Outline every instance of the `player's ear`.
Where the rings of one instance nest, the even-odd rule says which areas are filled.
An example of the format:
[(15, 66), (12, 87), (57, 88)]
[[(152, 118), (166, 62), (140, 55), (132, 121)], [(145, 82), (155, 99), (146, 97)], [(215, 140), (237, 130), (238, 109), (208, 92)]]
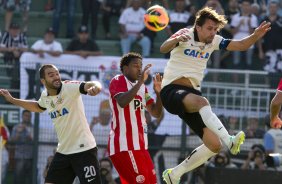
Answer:
[(124, 74), (128, 73), (128, 70), (129, 66), (125, 65), (123, 67), (123, 72)]
[(201, 27), (197, 25), (195, 25), (195, 28), (197, 32), (199, 31)]
[(44, 86), (46, 82), (45, 83), (45, 79), (40, 79), (41, 82)]

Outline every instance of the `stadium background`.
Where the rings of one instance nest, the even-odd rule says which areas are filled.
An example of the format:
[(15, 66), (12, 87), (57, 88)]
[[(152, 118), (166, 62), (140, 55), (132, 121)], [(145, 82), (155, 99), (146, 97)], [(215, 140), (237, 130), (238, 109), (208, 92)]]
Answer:
[[(247, 126), (248, 119), (255, 118), (258, 120), (260, 128), (264, 129), (265, 117), (269, 111), (269, 102), (276, 89), (270, 89), (267, 72), (261, 70), (263, 63), (254, 53), (254, 65), (252, 70), (243, 70), (219, 69), (209, 68), (206, 73), (202, 89), (203, 93), (209, 100), (217, 115), (227, 118), (233, 116), (238, 117), (238, 123), (235, 130), (244, 130)], [(149, 136), (149, 140), (151, 140), (151, 151), (156, 168), (159, 177), (164, 169), (174, 166), (181, 160), (194, 148), (201, 143), (199, 139), (182, 124), (177, 117), (166, 115), (155, 133)], [(72, 74), (79, 70), (89, 72), (94, 71), (104, 77), (98, 77), (105, 85), (111, 76), (118, 72), (118, 59), (121, 55), (118, 35), (113, 34), (118, 30), (118, 17), (111, 18), (111, 27), (113, 38), (110, 40), (105, 40), (101, 23), (101, 17), (99, 17), (99, 23), (97, 33), (96, 41), (104, 55), (98, 59), (93, 57), (93, 62), (97, 62), (97, 65), (90, 69), (85, 63), (81, 64), (84, 60), (74, 56), (72, 62), (70, 62), (68, 56), (60, 56), (59, 60), (65, 60), (61, 64), (58, 60), (58, 67), (64, 70), (62, 77), (65, 79), (80, 80), (93, 80), (98, 79), (96, 74), (85, 79), (86, 74), (79, 77)], [(56, 146), (56, 136), (50, 119), (46, 113), (42, 115), (33, 114), (34, 134), (34, 140), (32, 143), (34, 160), (32, 169), (33, 179), (33, 183), (43, 183), (42, 173), (46, 164), (47, 158), (51, 155), (53, 150)], [(24, 54), (21, 59), (25, 63), (21, 65), (20, 89), (11, 89), (10, 74), (6, 72), (6, 68), (12, 67), (3, 63), (2, 58), (0, 58), (0, 88), (7, 88), (24, 98), (30, 95), (37, 99), (42, 87), (36, 77), (37, 73), (33, 73), (29, 69), (35, 70), (40, 66), (36, 63), (42, 63), (49, 62), (57, 64), (53, 58), (47, 58), (43, 61), (38, 61), (38, 59), (28, 54)], [(208, 168), (206, 171), (206, 183), (251, 183), (279, 183), (282, 181), (281, 172), (275, 171), (263, 171), (253, 170), (245, 171), (237, 169)], [(47, 27), (52, 26), (52, 12), (44, 12), (44, 6), (47, 1), (36, 1), (32, 1), (29, 16), (29, 23), (28, 42), (29, 46), (42, 37)], [(21, 120), (20, 109), (8, 104), (0, 97), (0, 110), (6, 125), (10, 129)], [(159, 53), (159, 47), (162, 42), (167, 36), (164, 30), (157, 34), (154, 45), (154, 49), (150, 57), (155, 59), (146, 58), (145, 62), (152, 62), (154, 65), (152, 70), (152, 74), (156, 71), (162, 71), (163, 67), (159, 62), (164, 62), (163, 55)], [(93, 117), (97, 117), (103, 108), (103, 103), (99, 103), (106, 99), (107, 93), (100, 95), (93, 101), (85, 99), (87, 114), (90, 123)], [(240, 166), (246, 158), (251, 146), (258, 143), (263, 144), (262, 138), (251, 138), (246, 140), (242, 148), (242, 152), (237, 156), (231, 158), (235, 163)], [(100, 157), (103, 157), (107, 141), (106, 131), (101, 126), (96, 136), (95, 132), (94, 133), (100, 148)], [(14, 179), (13, 172), (15, 168), (12, 151), (10, 152), (8, 170), (3, 183), (13, 183)], [(64, 12), (63, 14), (59, 34), (57, 40), (61, 42), (64, 48), (71, 40), (64, 38), (66, 18)], [(80, 25), (81, 13), (80, 3), (77, 0), (74, 26), (76, 31)], [(14, 18), (14, 22), (21, 22), (21, 13), (15, 13)], [(195, 1), (197, 6), (201, 7), (206, 1)], [(132, 50), (140, 52), (140, 48), (135, 44)], [(0, 19), (1, 30), (3, 30), (4, 18)], [(238, 78), (237, 83), (232, 82), (235, 74)], [(1, 9), (0, 16), (4, 17), (5, 10)], [(32, 85), (32, 94), (26, 94), (30, 92), (29, 86)], [(100, 65), (106, 65), (105, 69), (101, 70)], [(170, 7), (173, 7), (173, 2), (169, 1)], [(117, 68), (112, 68), (112, 66), (116, 64)], [(30, 78), (34, 79), (31, 85)], [(226, 61), (231, 60), (227, 56)], [(23, 74), (23, 71), (30, 73)]]

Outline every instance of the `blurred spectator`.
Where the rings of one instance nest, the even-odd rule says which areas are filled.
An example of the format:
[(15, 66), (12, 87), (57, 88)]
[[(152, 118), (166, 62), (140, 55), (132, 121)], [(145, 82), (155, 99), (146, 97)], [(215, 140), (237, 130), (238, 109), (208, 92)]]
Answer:
[(52, 27), (49, 27), (46, 31), (44, 35), (44, 39), (42, 41), (42, 39), (35, 42), (31, 47), (31, 51), (34, 53), (39, 55), (39, 57), (44, 58), (44, 55), (45, 53), (55, 57), (59, 56), (63, 53), (63, 49), (61, 43), (57, 41), (55, 41), (55, 33)]
[[(208, 0), (204, 6), (207, 7), (209, 7), (216, 11), (219, 15), (224, 15), (224, 10), (220, 2), (218, 1), (220, 0)], [(220, 59), (221, 54), (221, 50), (215, 50), (212, 54), (209, 60), (210, 61), (212, 61), (207, 63), (210, 65), (212, 65), (212, 68), (220, 68), (221, 58)], [(214, 75), (214, 80), (216, 81), (218, 77), (218, 75)]]
[[(227, 4), (227, 6), (225, 12), (225, 16), (228, 22), (221, 31), (220, 34), (222, 36), (227, 39), (232, 39), (233, 37), (231, 26), (231, 21), (233, 16), (239, 12), (239, 9), (238, 0), (229, 0)], [(220, 57), (221, 62), (220, 63), (220, 68), (230, 68), (230, 61), (229, 56), (231, 56), (231, 52), (227, 50), (221, 50), (222, 53)], [(228, 58), (228, 59), (225, 58), (229, 57)]]
[(228, 118), (229, 130), (230, 131), (228, 131), (230, 135), (234, 135), (238, 133), (239, 118), (236, 116), (231, 116)]
[(224, 10), (219, 0), (207, 0), (206, 5), (205, 3), (204, 7), (209, 7), (215, 10), (218, 14), (223, 15), (224, 15)]
[(268, 129), (264, 136), (264, 145), (266, 153), (266, 154), (275, 153), (282, 153), (282, 131), (281, 129), (271, 128), (270, 123), (270, 119), (269, 114), (267, 117), (266, 115), (265, 122), (266, 126)]
[(263, 138), (265, 131), (263, 129), (259, 128), (259, 122), (258, 118), (252, 117), (251, 117), (247, 119), (247, 126), (245, 130), (244, 131), (247, 139), (248, 138)]
[(19, 7), (22, 12), (22, 19), (23, 25), (22, 30), (25, 34), (28, 30), (28, 15), (30, 8), (31, 0), (6, 0), (2, 2), (4, 2), (4, 6), (6, 10), (5, 17), (5, 30), (8, 31), (13, 18), (13, 13), (16, 9), (17, 6), (19, 6)]
[(116, 184), (120, 183), (119, 178), (114, 179), (113, 176), (113, 172), (112, 174), (113, 169), (113, 165), (111, 161), (108, 157), (107, 157), (100, 159), (100, 168), (101, 178), (102, 184)]
[(67, 47), (65, 53), (70, 54), (78, 55), (84, 58), (86, 58), (89, 56), (97, 56), (102, 55), (102, 52), (100, 51), (98, 46), (95, 41), (93, 41), (89, 38), (88, 27), (83, 25), (79, 27), (78, 34), (77, 33), (78, 38), (71, 41)]
[[(107, 146), (108, 142), (108, 136), (110, 132), (111, 128), (110, 126), (111, 116), (111, 111), (109, 101), (108, 99), (101, 101), (99, 111), (99, 113), (97, 117), (93, 117), (91, 122), (90, 125), (90, 129), (93, 134), (95, 137), (96, 143), (99, 145)], [(107, 153), (107, 152), (104, 148), (100, 147), (100, 148), (98, 151), (98, 157), (102, 158), (103, 157), (108, 156)]]
[(91, 31), (91, 35), (92, 39), (96, 39), (96, 33), (98, 22), (98, 16), (102, 0), (81, 0), (82, 14), (82, 18), (81, 25), (84, 25), (88, 27), (89, 16), (91, 15), (91, 24), (92, 28)]
[(45, 167), (43, 173), (43, 175), (44, 181), (47, 175), (47, 173), (49, 169), (51, 163), (53, 159), (56, 152), (56, 147), (53, 151), (53, 155), (51, 155), (47, 158)]
[(58, 37), (59, 33), (59, 29), (61, 22), (60, 20), (62, 12), (64, 10), (64, 6), (66, 2), (67, 8), (67, 22), (66, 37), (69, 38), (73, 38), (75, 34), (74, 33), (74, 27), (73, 29), (74, 23), (75, 5), (76, 1), (74, 0), (55, 0), (53, 15), (53, 27), (55, 34), (56, 37)]
[(232, 18), (232, 17), (239, 12), (238, 0), (229, 0), (227, 6), (225, 13), (226, 18), (228, 22), (222, 30), (221, 32), (223, 37), (231, 39), (233, 38), (233, 35), (231, 31), (231, 24), (230, 26)]
[(12, 68), (7, 68), (7, 73), (11, 74), (12, 79), (11, 84), (11, 88), (18, 89), (19, 89), (19, 59), (22, 53), (28, 50), (27, 39), (24, 33), (21, 32), (19, 24), (15, 23), (11, 23), (8, 31), (4, 33), (1, 39), (0, 44), (0, 52), (4, 52), (4, 63), (12, 66)]
[(162, 145), (165, 140), (166, 136), (167, 135), (159, 135), (155, 134), (156, 131), (164, 117), (164, 111), (162, 114), (159, 118), (153, 119), (152, 118), (151, 114), (147, 111), (145, 111), (145, 116), (147, 125), (148, 139), (149, 147), (148, 145), (148, 150), (152, 158), (152, 159), (159, 150), (159, 149)]
[(112, 16), (117, 16), (119, 17), (126, 6), (128, 0), (104, 0), (102, 5), (103, 15), (102, 19), (103, 21), (103, 26), (105, 33), (105, 38), (108, 39), (112, 38), (111, 34), (110, 25), (110, 20)]
[[(157, 0), (157, 2), (153, 0), (143, 0), (143, 5), (145, 9), (146, 7), (146, 9), (150, 7), (151, 6), (156, 5), (154, 4), (159, 4), (163, 6), (164, 8), (169, 9), (169, 5), (167, 0)], [(133, 0), (128, 0), (131, 1)]]
[(141, 4), (140, 0), (132, 0), (131, 6), (123, 11), (119, 19), (119, 22), (121, 31), (120, 35), (121, 39), (121, 44), (122, 54), (125, 54), (131, 51), (131, 47), (134, 42), (137, 42), (142, 48), (142, 56), (145, 57), (149, 57), (151, 46), (151, 42), (148, 36), (144, 35), (142, 32), (145, 26), (143, 22), (145, 11), (141, 6)]
[(261, 9), (258, 3), (254, 3), (252, 4), (251, 5), (251, 13), (257, 17), (258, 22), (262, 22), (261, 21), (264, 15), (262, 14)]
[(188, 26), (188, 21), (190, 17), (190, 13), (185, 9), (186, 7), (185, 0), (176, 0), (174, 4), (174, 10), (173, 10), (169, 12), (169, 24), (167, 28), (167, 30), (169, 37), (173, 35), (175, 33), (180, 29), (184, 28)]
[(263, 146), (264, 145), (258, 144), (254, 144), (251, 148), (251, 150), (249, 151), (247, 159), (246, 159), (241, 167), (241, 169), (248, 170), (256, 170), (254, 169), (262, 170), (266, 170), (267, 167), (265, 163), (265, 150)]
[(188, 6), (187, 5), (187, 9), (190, 14), (190, 15), (187, 25), (188, 23), (188, 28), (190, 28), (194, 26), (194, 24), (196, 17), (197, 9), (195, 5), (191, 4)]
[[(258, 25), (258, 21), (256, 17), (256, 16), (251, 13), (251, 4), (250, 0), (242, 0), (240, 6), (240, 13), (235, 14), (232, 18), (231, 22), (232, 32), (234, 36), (233, 39), (237, 39), (238, 40), (246, 37), (251, 34)], [(234, 51), (233, 54), (233, 61), (234, 67), (238, 69), (241, 68), (245, 68), (245, 63), (239, 63), (242, 61), (246, 61), (247, 66), (250, 70), (252, 65), (252, 60), (254, 47), (252, 45), (246, 52)], [(244, 60), (241, 57), (243, 53), (246, 56)]]
[[(175, 33), (180, 29), (187, 27), (188, 27), (188, 21), (190, 17), (190, 13), (185, 9), (185, 0), (178, 0), (174, 2), (174, 9), (170, 11), (169, 12), (169, 23), (166, 29), (168, 36), (169, 37), (173, 35)], [(165, 54), (165, 58), (169, 58), (170, 56), (170, 52), (169, 52)]]
[(269, 4), (268, 9), (269, 15), (262, 21), (267, 21), (271, 22), (271, 29), (258, 44), (259, 54), (260, 59), (264, 59), (265, 63), (264, 70), (268, 72), (270, 88), (272, 89), (276, 89), (277, 85), (278, 84), (281, 77), (282, 65), (281, 55), (282, 53), (282, 37), (280, 36), (282, 32), (282, 17), (279, 16), (278, 13), (279, 4), (275, 1), (271, 0)]
[(52, 0), (47, 0), (47, 2), (45, 6), (44, 7), (45, 12), (46, 11), (50, 11), (53, 10), (54, 6), (53, 8), (53, 4)]
[(32, 143), (33, 139), (33, 127), (31, 121), (31, 112), (25, 109), (22, 113), (22, 121), (21, 123), (14, 126), (12, 132), (10, 141), (15, 144), (15, 170), (14, 183), (17, 184), (28, 184), (32, 183), (32, 174), (33, 152), (33, 147)]
[(226, 168), (238, 168), (237, 165), (232, 162), (229, 154), (227, 151), (221, 150), (223, 151), (220, 151), (217, 155), (216, 154), (213, 158), (208, 164), (207, 166), (209, 167)]

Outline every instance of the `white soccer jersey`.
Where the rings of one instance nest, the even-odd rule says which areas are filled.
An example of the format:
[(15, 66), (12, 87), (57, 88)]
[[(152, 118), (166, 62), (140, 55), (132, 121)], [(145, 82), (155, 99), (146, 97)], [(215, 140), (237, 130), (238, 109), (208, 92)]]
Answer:
[(184, 28), (175, 33), (172, 37), (175, 37), (181, 34), (187, 34), (192, 38), (186, 42), (179, 42), (178, 46), (177, 46), (171, 51), (171, 55), (166, 67), (165, 66), (164, 74), (162, 82), (162, 88), (175, 80), (180, 78), (185, 77), (189, 78), (193, 85), (195, 89), (200, 89), (200, 85), (202, 81), (204, 74), (204, 70), (205, 70), (210, 56), (214, 50), (219, 50), (219, 48), (226, 48), (228, 42), (220, 36), (216, 35), (213, 40), (211, 44), (206, 44), (195, 40), (198, 40), (197, 36), (195, 36), (193, 27), (190, 29)]
[(48, 96), (47, 91), (43, 91), (39, 100), (38, 101), (39, 106), (48, 110), (48, 112), (54, 124), (58, 139), (58, 143), (57, 152), (64, 154), (70, 154), (82, 152), (96, 147), (96, 142), (94, 137), (90, 130), (89, 125), (85, 116), (84, 107), (80, 91), (81, 82), (77, 81), (64, 81), (60, 90), (57, 95), (53, 96)]

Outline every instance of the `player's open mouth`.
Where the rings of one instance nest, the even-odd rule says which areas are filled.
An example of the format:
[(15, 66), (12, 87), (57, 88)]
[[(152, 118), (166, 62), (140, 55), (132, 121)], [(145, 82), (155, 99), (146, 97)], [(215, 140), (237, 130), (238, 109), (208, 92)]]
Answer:
[(60, 85), (61, 81), (60, 83), (60, 80), (56, 80), (58, 81), (54, 81), (55, 86), (56, 85)]

